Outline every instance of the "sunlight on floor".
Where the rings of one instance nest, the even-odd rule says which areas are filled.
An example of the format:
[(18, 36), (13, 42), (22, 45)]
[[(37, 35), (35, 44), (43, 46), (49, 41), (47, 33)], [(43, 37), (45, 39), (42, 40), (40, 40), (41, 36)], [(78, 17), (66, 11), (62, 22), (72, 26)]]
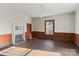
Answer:
[(55, 52), (51, 52), (39, 50), (34, 50), (36, 49), (32, 50), (33, 49), (19, 47), (12, 46), (4, 50), (0, 51), (1, 56), (2, 55), (9, 56), (60, 56), (62, 54)]

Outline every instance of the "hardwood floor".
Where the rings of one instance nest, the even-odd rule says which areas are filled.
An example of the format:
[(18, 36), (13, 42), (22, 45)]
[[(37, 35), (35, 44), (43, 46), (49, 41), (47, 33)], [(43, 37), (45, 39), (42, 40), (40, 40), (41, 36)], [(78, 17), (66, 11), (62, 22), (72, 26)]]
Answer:
[(56, 52), (62, 53), (60, 54), (63, 56), (78, 56), (79, 54), (79, 48), (77, 47), (76, 46), (74, 43), (70, 42), (64, 42), (60, 41), (46, 40), (39, 39), (35, 39), (30, 41), (26, 40), (26, 43), (25, 43), (21, 45), (18, 46), (21, 47), (34, 49), (47, 51)]

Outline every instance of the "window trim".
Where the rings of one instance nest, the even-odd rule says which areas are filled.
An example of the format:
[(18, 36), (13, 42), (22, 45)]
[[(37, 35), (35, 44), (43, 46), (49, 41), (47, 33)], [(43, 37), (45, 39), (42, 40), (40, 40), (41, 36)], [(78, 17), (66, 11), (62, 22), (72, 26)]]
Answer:
[(45, 20), (45, 35), (52, 35), (50, 34), (46, 34), (46, 22), (51, 22), (52, 21), (53, 23), (53, 34), (54, 36), (55, 28), (55, 21), (54, 20)]

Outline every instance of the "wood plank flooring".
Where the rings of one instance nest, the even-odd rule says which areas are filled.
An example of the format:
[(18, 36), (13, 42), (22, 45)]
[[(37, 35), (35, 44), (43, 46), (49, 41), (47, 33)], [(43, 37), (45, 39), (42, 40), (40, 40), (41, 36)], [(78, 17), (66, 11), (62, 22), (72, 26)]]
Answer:
[(57, 41), (50, 40), (40, 39), (34, 39), (30, 41), (26, 40), (26, 43), (19, 45), (19, 47), (29, 48), (39, 50), (49, 51), (53, 52), (57, 52), (61, 53), (62, 56), (79, 56), (79, 49), (75, 44), (71, 42), (67, 42)]

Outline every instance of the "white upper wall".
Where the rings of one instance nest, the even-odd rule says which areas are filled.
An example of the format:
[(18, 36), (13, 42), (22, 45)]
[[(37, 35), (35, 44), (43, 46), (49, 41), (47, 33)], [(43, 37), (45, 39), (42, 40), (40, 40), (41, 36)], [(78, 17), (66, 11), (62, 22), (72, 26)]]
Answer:
[(54, 19), (55, 21), (55, 31), (58, 32), (68, 32), (69, 33), (70, 32), (71, 33), (75, 31), (75, 13), (68, 13), (56, 15), (55, 16), (43, 17), (43, 19), (38, 18), (34, 19), (33, 18), (31, 22), (31, 20), (29, 16), (27, 16), (21, 12), (18, 11), (14, 9), (10, 9), (12, 8), (5, 6), (7, 5), (3, 6), (5, 5), (0, 5), (0, 34), (3, 34), (12, 33), (11, 28), (11, 24), (12, 24), (16, 23), (14, 24), (24, 25), (25, 29), (24, 31), (26, 32), (27, 31), (26, 26), (27, 28), (26, 23), (31, 23), (32, 22), (33, 24), (33, 31), (40, 31), (44, 32), (45, 31), (44, 27), (45, 23), (45, 20), (49, 20)]
[(77, 11), (76, 9), (75, 21), (75, 33), (78, 34), (79, 34), (79, 8)]
[[(5, 34), (12, 33), (11, 26), (11, 25), (15, 23), (16, 24), (24, 25), (26, 23), (31, 23), (31, 21), (30, 17), (23, 14), (18, 11), (17, 11), (6, 6), (0, 5), (0, 34)], [(26, 30), (25, 29), (25, 31), (26, 31)]]
[(75, 31), (75, 13), (73, 12), (74, 13), (69, 13), (58, 15), (54, 16), (55, 21), (56, 19), (55, 24), (55, 28), (56, 32), (63, 32), (74, 33)]
[(53, 20), (54, 18), (55, 22), (55, 32), (63, 32), (74, 33), (75, 31), (75, 13), (73, 12), (69, 13), (61, 14), (58, 15), (46, 17), (41, 18), (43, 19), (37, 18), (32, 18), (33, 30), (34, 31), (40, 31), (44, 32), (45, 31), (44, 27), (45, 29), (44, 25), (45, 27), (45, 20)]

